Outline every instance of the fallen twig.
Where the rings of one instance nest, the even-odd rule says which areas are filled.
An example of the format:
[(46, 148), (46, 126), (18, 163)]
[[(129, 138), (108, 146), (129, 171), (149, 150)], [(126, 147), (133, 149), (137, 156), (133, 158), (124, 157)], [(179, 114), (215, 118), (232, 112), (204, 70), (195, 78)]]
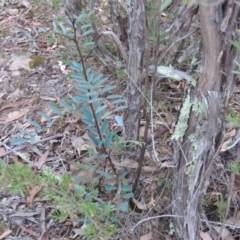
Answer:
[[(6, 152), (5, 153), (0, 155), (0, 157), (3, 157), (7, 155), (12, 153), (16, 153), (17, 155), (17, 151), (24, 149), (26, 146), (25, 144), (23, 145), (12, 149), (6, 145), (1, 142), (0, 141), (0, 145), (2, 145), (11, 150), (8, 151)], [(57, 138), (63, 137), (65, 135), (63, 134), (58, 134), (48, 137), (42, 139), (37, 141), (31, 145), (36, 145), (36, 144), (44, 142), (50, 140)]]

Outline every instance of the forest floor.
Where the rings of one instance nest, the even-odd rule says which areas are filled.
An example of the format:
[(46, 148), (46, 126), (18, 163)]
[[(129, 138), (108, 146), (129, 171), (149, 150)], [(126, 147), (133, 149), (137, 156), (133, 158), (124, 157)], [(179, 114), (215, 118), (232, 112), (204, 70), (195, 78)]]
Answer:
[[(83, 177), (91, 179), (94, 173), (84, 171), (78, 168), (76, 163), (83, 163), (86, 155), (86, 149), (93, 146), (87, 135), (86, 128), (82, 122), (80, 115), (66, 115), (63, 119), (59, 120), (53, 110), (47, 107), (51, 104), (57, 104), (62, 99), (74, 94), (76, 90), (73, 82), (68, 76), (73, 55), (63, 43), (61, 38), (53, 33), (52, 21), (57, 15), (64, 16), (64, 12), (59, 1), (47, 2), (9, 1), (0, 0), (0, 160), (3, 166), (16, 164), (19, 168), (25, 165), (30, 166), (30, 173), (26, 168), (14, 189), (10, 178), (8, 189), (2, 190), (0, 181), (0, 239), (12, 240), (19, 239), (29, 240), (34, 239), (44, 240), (51, 239), (59, 240), (76, 239), (83, 239), (83, 224), (77, 221), (77, 212), (72, 211), (70, 215), (57, 217), (50, 198), (43, 197), (40, 187), (29, 184), (29, 187), (22, 189), (21, 181), (29, 181), (30, 177), (36, 178), (50, 169), (57, 176), (67, 172), (75, 177)], [(173, 230), (170, 219), (166, 217), (171, 214), (171, 160), (173, 155), (169, 138), (172, 132), (168, 132), (156, 141), (154, 147), (162, 164), (159, 164), (152, 160), (153, 156), (152, 145), (147, 149), (140, 182), (142, 190), (138, 199), (134, 199), (135, 208), (123, 209), (117, 215), (121, 226), (112, 238), (99, 237), (99, 239), (139, 239), (143, 240), (160, 239), (172, 239)], [(227, 184), (225, 167), (220, 158), (213, 173), (211, 183), (204, 207), (206, 211), (205, 214), (214, 221), (221, 221), (226, 211), (226, 194)], [(176, 120), (177, 112), (181, 104), (181, 97), (183, 92), (178, 84), (167, 82), (159, 91), (155, 108), (166, 122), (156, 121), (153, 128), (157, 131), (166, 123), (170, 125)], [(115, 70), (108, 66), (104, 66), (100, 61), (93, 57), (89, 59), (92, 69), (109, 77), (108, 84), (117, 82), (118, 87), (118, 93), (123, 93), (121, 86), (122, 80), (117, 79)], [(136, 160), (126, 159), (120, 163), (115, 160), (114, 164), (119, 168), (124, 169), (131, 174), (137, 167)], [(46, 119), (39, 114), (40, 111), (44, 112), (54, 120), (54, 125), (50, 129), (46, 128)], [(32, 144), (24, 142), (23, 137), (26, 136), (26, 131), (31, 132), (35, 137), (35, 142)], [(227, 219), (229, 223), (240, 224), (238, 211), (233, 205), (234, 219)], [(102, 203), (112, 197), (104, 192), (100, 192), (97, 199)], [(122, 129), (112, 116), (110, 120), (113, 128)], [(37, 130), (38, 126), (33, 126), (30, 121), (38, 122), (41, 127), (45, 127), (43, 132)], [(228, 134), (230, 140), (236, 136), (236, 129), (231, 129)], [(143, 137), (144, 129), (144, 121), (141, 120), (140, 137)], [(232, 233), (225, 227), (226, 234), (231, 240)], [(12, 170), (12, 179), (20, 172)], [(166, 97), (169, 92), (174, 93), (176, 97)], [(117, 179), (111, 179), (112, 182), (117, 183)], [(238, 195), (237, 189), (232, 194)], [(201, 239), (209, 239), (207, 235)], [(157, 218), (160, 214), (163, 218)], [(223, 147), (227, 146), (227, 141)]]

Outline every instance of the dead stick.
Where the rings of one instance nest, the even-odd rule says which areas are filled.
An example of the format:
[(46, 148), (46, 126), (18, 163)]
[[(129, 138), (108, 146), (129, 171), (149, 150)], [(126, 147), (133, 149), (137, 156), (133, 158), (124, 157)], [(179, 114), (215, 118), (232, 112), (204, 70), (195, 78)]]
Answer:
[[(63, 137), (65, 135), (61, 134), (56, 134), (56, 135), (41, 139), (42, 140), (39, 140), (32, 144), (32, 145), (36, 145), (36, 144), (50, 140), (57, 138)], [(22, 146), (17, 147), (13, 149), (12, 149), (5, 153), (0, 155), (0, 157), (3, 157), (7, 155), (23, 149), (27, 146), (26, 145), (22, 145)], [(0, 145), (3, 145), (1, 142)]]

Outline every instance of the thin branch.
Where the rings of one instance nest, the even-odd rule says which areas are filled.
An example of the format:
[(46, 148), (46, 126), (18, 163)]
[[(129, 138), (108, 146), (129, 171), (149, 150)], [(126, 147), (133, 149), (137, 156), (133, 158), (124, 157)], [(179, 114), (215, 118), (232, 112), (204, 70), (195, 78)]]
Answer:
[[(6, 147), (8, 150), (9, 148), (9, 151), (5, 153), (0, 155), (0, 157), (3, 157), (9, 154), (14, 153), (19, 154), (16, 152), (23, 149), (27, 146), (25, 145), (23, 145), (12, 149), (6, 145), (4, 143), (0, 142), (0, 145), (2, 145)], [(51, 140), (57, 138), (63, 137), (65, 135), (63, 134), (56, 134), (56, 135), (45, 138), (44, 138), (33, 143), (30, 145), (36, 145), (36, 144)]]

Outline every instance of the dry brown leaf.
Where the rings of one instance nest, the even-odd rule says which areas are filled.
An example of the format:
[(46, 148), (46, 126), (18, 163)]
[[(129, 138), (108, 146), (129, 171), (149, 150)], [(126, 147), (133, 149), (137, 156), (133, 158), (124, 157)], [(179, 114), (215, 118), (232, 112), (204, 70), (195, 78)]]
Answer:
[(39, 158), (40, 159), (32, 164), (32, 165), (37, 167), (40, 168), (41, 168), (44, 163), (45, 163), (49, 153), (49, 151), (47, 151)]
[(29, 110), (27, 109), (22, 111), (17, 111), (11, 112), (8, 116), (8, 117), (5, 121), (4, 123), (7, 123), (18, 119), (25, 115)]
[(77, 151), (80, 157), (81, 153), (81, 147), (84, 143), (84, 141), (82, 137), (76, 137), (72, 139), (72, 145)]
[(28, 205), (29, 204), (32, 203), (33, 200), (36, 195), (41, 189), (41, 187), (37, 186), (33, 187), (29, 192), (28, 191), (29, 195), (26, 200), (27, 200)]
[(107, 106), (109, 109), (114, 109), (115, 107), (111, 102), (104, 98), (104, 102)]
[[(231, 234), (231, 233), (228, 229), (224, 227), (222, 232), (221, 237), (223, 239), (230, 240), (234, 240), (234, 239)], [(213, 227), (217, 233), (219, 233), (221, 229), (221, 227), (219, 226), (213, 226)]]
[(20, 225), (20, 228), (25, 232), (33, 236), (38, 236), (38, 234), (31, 229), (24, 227), (26, 226)]
[(22, 104), (18, 103), (10, 103), (6, 105), (1, 108), (0, 111), (1, 111), (8, 108), (17, 108)]
[(237, 212), (239, 213), (235, 214), (237, 215), (226, 220), (228, 221), (225, 221), (229, 224), (231, 224), (235, 225), (240, 226), (240, 211)]
[(49, 233), (48, 235), (49, 230), (46, 230), (39, 239), (40, 240), (49, 240), (49, 236), (48, 238)]
[(200, 235), (202, 239), (203, 240), (213, 240), (208, 233), (209, 232), (204, 232), (200, 230)]
[[(50, 116), (51, 115), (53, 111), (51, 110), (50, 110), (45, 114), (48, 116)], [(42, 117), (41, 118), (40, 122), (43, 123), (47, 121), (48, 120)]]
[(140, 237), (140, 240), (152, 240), (153, 239), (152, 234), (152, 232), (149, 232), (149, 233), (145, 235)]
[(86, 226), (85, 222), (80, 228), (74, 228), (72, 229), (75, 234), (73, 238), (74, 239), (78, 236), (82, 236), (84, 233)]
[(53, 240), (70, 240), (67, 238), (53, 238)]
[(165, 147), (166, 146), (162, 146), (157, 149), (160, 153), (164, 154), (168, 154), (168, 155), (172, 156), (172, 151)]
[(5, 238), (7, 236), (13, 231), (9, 229), (10, 230), (5, 231), (1, 236), (0, 234), (0, 240)]
[(142, 172), (152, 172), (150, 173), (155, 172), (158, 170), (156, 169), (158, 168), (149, 166), (145, 166), (143, 167), (142, 168)]
[(229, 145), (231, 142), (232, 144), (232, 140), (230, 137), (230, 139), (224, 142), (223, 143), (221, 147), (221, 151), (222, 150), (226, 149)]
[(5, 150), (3, 147), (0, 147), (0, 156), (4, 154), (5, 154), (6, 151)]
[(229, 131), (227, 135), (230, 137), (235, 137), (236, 133), (236, 129), (231, 130), (230, 133)]
[(138, 163), (134, 160), (130, 159), (126, 159), (121, 162), (117, 162), (116, 160), (112, 160), (113, 164), (118, 167), (125, 167), (132, 168), (134, 169), (138, 167)]
[(150, 204), (144, 204), (140, 202), (133, 197), (132, 200), (140, 210), (146, 210), (150, 207), (148, 205)]

